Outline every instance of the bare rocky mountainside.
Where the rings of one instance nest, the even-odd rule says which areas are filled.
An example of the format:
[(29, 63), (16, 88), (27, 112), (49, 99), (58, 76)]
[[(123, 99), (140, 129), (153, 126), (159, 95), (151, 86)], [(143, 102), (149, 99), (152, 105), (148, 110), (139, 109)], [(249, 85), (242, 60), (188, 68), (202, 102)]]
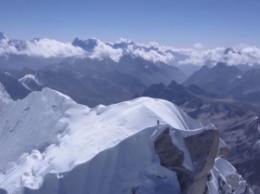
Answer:
[(167, 65), (163, 63), (156, 64), (140, 58), (134, 58), (130, 56), (125, 56), (117, 63), (110, 59), (102, 60), (102, 61), (90, 59), (68, 59), (61, 63), (54, 65), (50, 65), (35, 71), (26, 69), (22, 71), (14, 70), (4, 70), (15, 76), (25, 87), (31, 91), (37, 91), (44, 87), (48, 87), (56, 90), (68, 95), (79, 103), (94, 107), (99, 104), (107, 104), (116, 103), (121, 101), (130, 99), (140, 94), (147, 86), (155, 83), (162, 82), (166, 84), (170, 83), (173, 79), (181, 83), (186, 77), (184, 73), (176, 67)]
[(218, 63), (217, 65), (211, 68), (207, 66), (204, 66), (200, 69), (195, 72), (186, 80), (183, 82), (183, 86), (196, 85), (203, 89), (210, 94), (223, 98), (232, 98), (240, 101), (252, 103), (260, 103), (260, 70), (258, 67), (246, 69), (247, 70), (242, 71), (241, 68), (234, 66), (229, 66), (224, 63)]

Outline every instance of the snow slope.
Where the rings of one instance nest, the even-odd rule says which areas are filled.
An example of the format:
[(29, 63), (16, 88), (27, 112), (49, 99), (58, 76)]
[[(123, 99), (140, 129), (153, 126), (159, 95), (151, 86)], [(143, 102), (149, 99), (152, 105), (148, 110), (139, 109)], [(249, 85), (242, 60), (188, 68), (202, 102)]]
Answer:
[(123, 140), (113, 148), (104, 150), (98, 154), (92, 159), (85, 163), (76, 167), (68, 173), (61, 174), (57, 177), (48, 175), (45, 180), (44, 185), (38, 191), (26, 190), (24, 194), (37, 194), (42, 193), (47, 194), (62, 194), (66, 193), (81, 194), (110, 194), (119, 193), (131, 194), (134, 192), (142, 194), (163, 194), (167, 193), (178, 194), (180, 189), (177, 177), (175, 173), (160, 165), (160, 161), (154, 152), (153, 145), (151, 138), (154, 131), (158, 127), (152, 127), (143, 130)]
[[(216, 130), (214, 126), (202, 127), (200, 122), (193, 120), (171, 103), (167, 101), (145, 97), (109, 106), (100, 105), (92, 109), (74, 102), (71, 98), (50, 89), (45, 88), (40, 92), (33, 92), (23, 100), (13, 101), (5, 97), (0, 102), (0, 147), (5, 149), (0, 149), (0, 188), (6, 189), (9, 194), (22, 193), (24, 187), (32, 189), (39, 189), (42, 185), (47, 174), (56, 174), (60, 179), (63, 173), (72, 173), (77, 170), (85, 172), (83, 176), (88, 183), (83, 193), (100, 193), (104, 194), (121, 193), (128, 189), (126, 193), (131, 193), (138, 185), (138, 193), (147, 194), (155, 193), (160, 194), (172, 192), (177, 194), (181, 189), (175, 172), (163, 167), (153, 148), (153, 142), (163, 131), (167, 127), (171, 128), (170, 136), (174, 145), (184, 153), (183, 166), (192, 172), (194, 167), (190, 155), (184, 142), (184, 138), (197, 135), (206, 130)], [(229, 184), (242, 190), (247, 187), (241, 178), (238, 182), (231, 181), (229, 174), (225, 174), (227, 166), (232, 175), (236, 174), (233, 169), (223, 159), (217, 159), (215, 167), (212, 173), (213, 179), (207, 184), (212, 193), (217, 193), (219, 185), (219, 176)], [(67, 187), (78, 178), (72, 176)], [(1, 89), (0, 96), (4, 96), (5, 92)], [(102, 186), (98, 185), (102, 182)]]
[(0, 155), (1, 159), (0, 164), (1, 171), (0, 178), (0, 187), (5, 189), (10, 193), (14, 193), (18, 188), (25, 187), (36, 189), (42, 184), (43, 177), (49, 172), (56, 173), (60, 173), (69, 171), (78, 165), (90, 160), (100, 152), (116, 145), (124, 139), (146, 128), (155, 126), (158, 120), (163, 124), (168, 124), (175, 128), (186, 130), (193, 129), (201, 127), (200, 123), (191, 119), (170, 102), (148, 98), (141, 98), (106, 107), (101, 105), (91, 110), (88, 107), (77, 104), (68, 97), (55, 91), (44, 88), (42, 92), (33, 92), (26, 98), (16, 102), (12, 101), (1, 108), (0, 127), (0, 146), (7, 149), (0, 149)]
[(2, 84), (0, 82), (0, 100), (1, 98), (0, 103), (3, 104), (1, 103), (5, 104), (11, 101), (11, 98), (7, 92)]

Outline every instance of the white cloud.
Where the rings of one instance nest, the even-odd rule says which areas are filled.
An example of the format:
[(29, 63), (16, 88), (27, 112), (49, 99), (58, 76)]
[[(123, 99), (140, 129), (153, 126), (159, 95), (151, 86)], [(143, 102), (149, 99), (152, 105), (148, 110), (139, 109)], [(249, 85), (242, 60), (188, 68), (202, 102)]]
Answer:
[(159, 47), (158, 50), (153, 49), (149, 49), (149, 47), (139, 47), (131, 45), (129, 46), (128, 47), (127, 52), (135, 57), (140, 57), (145, 59), (146, 60), (151, 61), (155, 63), (160, 62), (168, 63), (175, 58), (173, 56), (171, 53), (167, 52), (161, 52)]
[(202, 50), (194, 50), (187, 54), (187, 58), (178, 62), (180, 64), (187, 64), (204, 65), (205, 63), (209, 63), (214, 64), (218, 62), (223, 62), (228, 64), (229, 65), (235, 65), (246, 64), (250, 65), (255, 64), (260, 64), (260, 48), (253, 46), (248, 46), (235, 50), (235, 52), (231, 52), (225, 53), (226, 48), (221, 48), (221, 47), (213, 49), (200, 51)]
[(17, 53), (17, 49), (12, 45), (9, 45), (8, 40), (9, 39), (4, 39), (0, 40), (0, 56), (5, 56), (9, 54), (15, 54)]
[(39, 39), (41, 40), (36, 40), (28, 41), (27, 44), (27, 49), (21, 52), (23, 54), (25, 54), (29, 56), (33, 55), (34, 56), (38, 56), (47, 58), (54, 57), (61, 57), (80, 56), (85, 54), (85, 53), (81, 48), (73, 46), (73, 45), (69, 43), (65, 43), (54, 40), (48, 39)]
[(102, 59), (107, 57), (117, 62), (120, 60), (123, 54), (123, 51), (120, 49), (115, 49), (109, 45), (99, 40), (97, 40), (97, 45), (94, 50), (90, 55), (90, 58), (98, 59), (102, 60)]
[(36, 57), (50, 58), (51, 57), (64, 57), (77, 56), (84, 55), (85, 53), (81, 48), (73, 46), (73, 45), (69, 43), (65, 43), (50, 39), (36, 39), (29, 41), (13, 41), (8, 39), (4, 39), (0, 41), (0, 55), (3, 56), (12, 54), (17, 55), (24, 55)]
[[(193, 48), (178, 48), (167, 46), (163, 46), (156, 42), (152, 42), (147, 44), (137, 43), (126, 39), (122, 39), (118, 42), (114, 43), (109, 43), (96, 39), (96, 45), (94, 49), (90, 51), (85, 51), (81, 48), (70, 43), (66, 43), (51, 39), (37, 39), (26, 41), (12, 40), (5, 36), (0, 40), (0, 57), (7, 57), (10, 55), (23, 55), (35, 57), (49, 58), (56, 57), (63, 58), (76, 56), (75, 57), (83, 56), (101, 60), (105, 58), (109, 58), (117, 62), (119, 61), (124, 54), (128, 54), (134, 57), (141, 57), (146, 60), (156, 63), (157, 62), (162, 62), (172, 64), (187, 64), (202, 65), (210, 63), (214, 64), (218, 62), (224, 62), (230, 65), (245, 64), (260, 64), (260, 48), (258, 47), (245, 44), (241, 44), (233, 48), (235, 51), (225, 52), (226, 48), (222, 47), (218, 47), (213, 49), (206, 49), (206, 47), (200, 43), (193, 44)], [(114, 47), (116, 43), (117, 47)], [(85, 41), (86, 44), (88, 41)]]

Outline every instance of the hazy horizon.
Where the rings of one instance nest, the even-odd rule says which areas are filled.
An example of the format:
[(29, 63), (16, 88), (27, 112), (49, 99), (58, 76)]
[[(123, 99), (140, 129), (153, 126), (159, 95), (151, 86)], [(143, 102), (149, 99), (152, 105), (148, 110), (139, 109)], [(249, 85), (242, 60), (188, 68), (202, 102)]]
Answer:
[(77, 37), (85, 38), (88, 37), (96, 37), (108, 41), (116, 41), (121, 37), (144, 43), (154, 41), (164, 45), (170, 45), (178, 47), (190, 47), (195, 44), (199, 43), (209, 48), (221, 46), (227, 47), (243, 43), (260, 46), (260, 40), (257, 38), (260, 27), (254, 23), (260, 16), (259, 10), (260, 6), (260, 2), (256, 1), (237, 1), (233, 0), (207, 1), (196, 1), (192, 0), (188, 1), (167, 0), (163, 2), (155, 1), (145, 1), (141, 2), (136, 0), (129, 2), (124, 2), (117, 0), (107, 2), (99, 1), (86, 1), (80, 0), (74, 1), (64, 0), (50, 1), (52, 0), (38, 1), (29, 0), (27, 1), (2, 0), (0, 10), (0, 30), (17, 39), (47, 38), (51, 38), (63, 41), (70, 41)]

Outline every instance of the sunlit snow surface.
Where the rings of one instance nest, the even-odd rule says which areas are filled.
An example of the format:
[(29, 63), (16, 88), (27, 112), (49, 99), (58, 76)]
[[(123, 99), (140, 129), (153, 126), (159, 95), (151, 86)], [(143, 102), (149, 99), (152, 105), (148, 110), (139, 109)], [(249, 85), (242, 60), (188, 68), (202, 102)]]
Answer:
[[(123, 176), (125, 180), (136, 180), (138, 171), (143, 171), (148, 177), (155, 176), (167, 176), (171, 184), (166, 185), (165, 189), (169, 185), (177, 191), (179, 186), (176, 175), (173, 171), (170, 171), (160, 165), (159, 161), (149, 143), (155, 139), (165, 127), (159, 127), (168, 125), (177, 130), (171, 130), (171, 134), (172, 140), (177, 147), (184, 152), (185, 157), (183, 165), (188, 169), (192, 170), (191, 159), (182, 139), (185, 137), (198, 134), (205, 130), (209, 130), (215, 128), (212, 126), (204, 127), (197, 121), (193, 120), (171, 103), (167, 101), (143, 97), (130, 101), (108, 106), (100, 105), (92, 109), (76, 103), (68, 97), (58, 92), (48, 89), (44, 89), (40, 92), (34, 92), (24, 99), (15, 102), (9, 99), (1, 87), (0, 94), (1, 98), (0, 105), (0, 153), (0, 188), (7, 190), (9, 194), (20, 193), (24, 187), (32, 189), (38, 189), (42, 185), (45, 175), (49, 173), (54, 173), (61, 178), (60, 174), (70, 171), (79, 165), (90, 161), (98, 156), (102, 157), (102, 152), (113, 148), (108, 165), (113, 161), (117, 160), (117, 164), (122, 163), (126, 165), (126, 169), (133, 169), (126, 172), (127, 176), (119, 169), (112, 169), (113, 173), (109, 176)], [(227, 172), (227, 171), (237, 175), (235, 169), (225, 161), (218, 159), (215, 166), (212, 181), (207, 184), (211, 193), (217, 192), (217, 181), (214, 177), (220, 174), (225, 178), (230, 176), (222, 173), (222, 171)], [(95, 184), (103, 177), (108, 176), (104, 174), (96, 174), (103, 169), (90, 169), (88, 176), (94, 176), (89, 181), (91, 189), (104, 193), (101, 187)], [(151, 193), (151, 182), (145, 181), (140, 189), (145, 193)], [(117, 150), (125, 150), (133, 154), (122, 154), (122, 161), (118, 161), (119, 152)], [(104, 182), (103, 187), (108, 188), (111, 182), (107, 182), (107, 186)], [(104, 162), (97, 159), (92, 162), (100, 163)], [(114, 178), (110, 181), (116, 181)], [(143, 160), (139, 160), (142, 156)], [(114, 191), (118, 191), (116, 187)]]
[(13, 193), (17, 188), (26, 187), (36, 189), (42, 184), (43, 178), (47, 173), (59, 173), (69, 171), (78, 165), (90, 160), (100, 152), (116, 145), (127, 137), (139, 132), (143, 129), (157, 125), (157, 119), (162, 124), (168, 124), (175, 128), (185, 130), (199, 128), (201, 127), (200, 123), (190, 118), (171, 103), (164, 100), (159, 100), (148, 98), (140, 98), (130, 101), (106, 107), (101, 105), (91, 110), (87, 107), (76, 103), (68, 97), (55, 91), (44, 88), (42, 92), (33, 92), (26, 98), (17, 102), (11, 101), (5, 104), (1, 104), (0, 116), (0, 147), (5, 149), (0, 149), (0, 166), (1, 170), (0, 177), (0, 187), (6, 189), (9, 193)]

